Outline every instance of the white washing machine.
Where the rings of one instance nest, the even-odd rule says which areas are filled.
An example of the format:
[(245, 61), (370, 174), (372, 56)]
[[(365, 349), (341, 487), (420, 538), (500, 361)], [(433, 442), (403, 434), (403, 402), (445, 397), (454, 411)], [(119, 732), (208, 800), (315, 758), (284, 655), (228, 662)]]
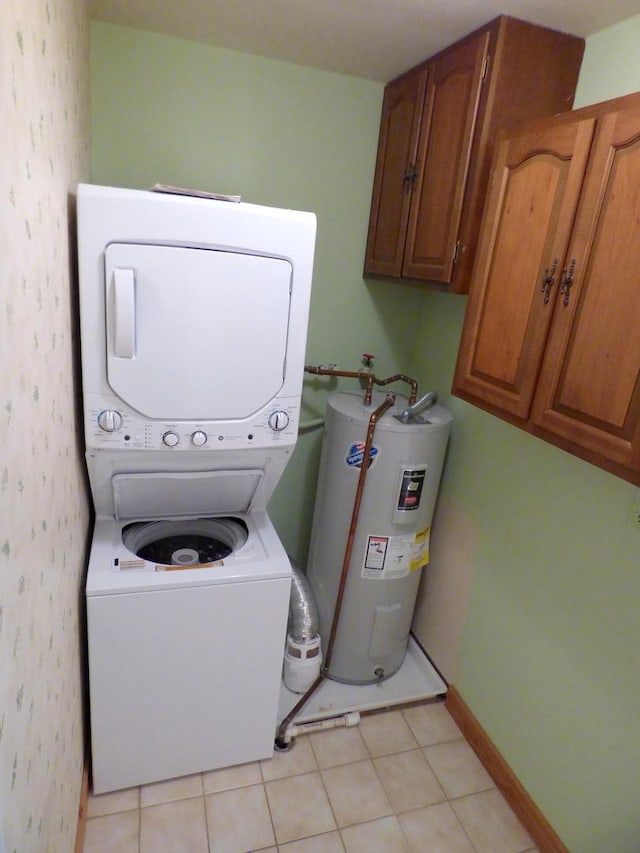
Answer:
[(290, 563), (265, 509), (297, 440), (315, 236), (314, 214), (280, 210), (229, 201), (83, 185), (78, 188), (78, 234), (83, 391), (87, 466), (96, 516), (86, 584), (93, 790), (98, 793), (269, 757), (273, 749), (291, 579)]

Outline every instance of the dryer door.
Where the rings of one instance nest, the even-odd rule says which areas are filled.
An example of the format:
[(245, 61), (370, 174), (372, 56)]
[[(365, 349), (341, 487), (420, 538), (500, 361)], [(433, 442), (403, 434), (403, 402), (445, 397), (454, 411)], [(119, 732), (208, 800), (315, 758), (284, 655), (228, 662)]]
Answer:
[(149, 418), (173, 421), (239, 420), (255, 414), (277, 395), (283, 384), (287, 346), (292, 266), (284, 259), (209, 249), (113, 243), (106, 248), (105, 257), (107, 379), (113, 391), (132, 408)]

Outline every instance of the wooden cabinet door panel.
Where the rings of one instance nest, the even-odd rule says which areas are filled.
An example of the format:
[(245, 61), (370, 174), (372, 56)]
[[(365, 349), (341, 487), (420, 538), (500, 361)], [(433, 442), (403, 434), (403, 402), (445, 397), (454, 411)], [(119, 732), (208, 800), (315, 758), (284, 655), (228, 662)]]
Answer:
[(367, 273), (400, 276), (411, 197), (411, 183), (406, 176), (416, 164), (416, 149), (427, 77), (427, 69), (404, 77), (386, 87), (383, 103), (379, 141), (364, 272)]
[(533, 421), (548, 430), (623, 465), (640, 470), (640, 108), (611, 114), (602, 119), (595, 141), (577, 220), (567, 257), (567, 276), (573, 260), (573, 282), (558, 301), (533, 413)]
[(473, 138), (478, 112), (478, 103), (490, 35), (486, 32), (448, 52), (430, 65), (418, 147), (417, 175), (410, 209), (403, 275), (448, 283), (451, 278)]
[(515, 135), (501, 142), (497, 152), (466, 315), (454, 385), (455, 393), (481, 400), (517, 418), (528, 419), (558, 290), (557, 280), (562, 267), (589, 153), (595, 123), (593, 119), (584, 120)]

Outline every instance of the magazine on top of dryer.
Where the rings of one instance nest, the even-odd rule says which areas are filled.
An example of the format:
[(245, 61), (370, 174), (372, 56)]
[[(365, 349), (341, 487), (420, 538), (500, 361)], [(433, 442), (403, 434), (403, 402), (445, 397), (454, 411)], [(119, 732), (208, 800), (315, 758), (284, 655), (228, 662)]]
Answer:
[(200, 198), (227, 201), (237, 203), (241, 201), (241, 195), (231, 195), (193, 189), (177, 187), (160, 183), (156, 183), (150, 189), (154, 192), (195, 197)]

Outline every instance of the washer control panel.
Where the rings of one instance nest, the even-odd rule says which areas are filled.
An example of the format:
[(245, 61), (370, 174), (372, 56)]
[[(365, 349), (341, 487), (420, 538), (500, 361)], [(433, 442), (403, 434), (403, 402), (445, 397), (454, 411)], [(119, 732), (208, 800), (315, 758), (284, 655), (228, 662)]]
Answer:
[(151, 421), (129, 409), (119, 400), (98, 395), (84, 395), (87, 403), (85, 429), (87, 448), (182, 451), (213, 450), (217, 448), (241, 448), (294, 444), (297, 436), (300, 403), (299, 398), (287, 398), (275, 400), (252, 418), (244, 421), (200, 422), (171, 422)]

